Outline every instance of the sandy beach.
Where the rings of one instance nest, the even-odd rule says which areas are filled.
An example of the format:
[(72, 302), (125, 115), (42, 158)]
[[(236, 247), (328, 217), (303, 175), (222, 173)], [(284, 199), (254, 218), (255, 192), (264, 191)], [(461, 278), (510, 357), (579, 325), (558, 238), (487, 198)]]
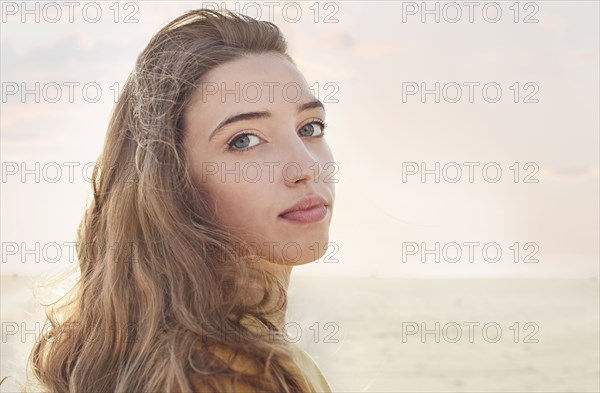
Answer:
[[(319, 277), (293, 276), (290, 284), (287, 320), (288, 335), (313, 357), (336, 392), (599, 392), (599, 287), (597, 279), (419, 279)], [(11, 375), (22, 379), (27, 352), (41, 327), (41, 310), (32, 297), (31, 277), (2, 276), (2, 333), (1, 376)], [(2, 392), (15, 391), (15, 385), (9, 380), (2, 385)]]

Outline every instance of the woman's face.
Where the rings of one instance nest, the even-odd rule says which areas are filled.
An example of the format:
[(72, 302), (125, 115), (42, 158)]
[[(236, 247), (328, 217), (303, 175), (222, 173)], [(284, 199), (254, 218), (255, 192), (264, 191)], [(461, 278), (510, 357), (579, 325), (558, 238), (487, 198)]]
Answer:
[[(209, 193), (219, 221), (251, 245), (258, 255), (274, 262), (295, 265), (311, 262), (323, 256), (327, 249), (335, 193), (333, 156), (318, 122), (325, 122), (325, 110), (312, 93), (304, 77), (290, 61), (274, 52), (257, 55), (250, 55), (218, 66), (206, 75), (185, 111), (185, 138), (184, 145), (195, 184)], [(279, 216), (309, 194), (323, 197), (326, 206), (306, 212), (304, 221)], [(232, 122), (223, 122), (235, 115), (254, 113)]]

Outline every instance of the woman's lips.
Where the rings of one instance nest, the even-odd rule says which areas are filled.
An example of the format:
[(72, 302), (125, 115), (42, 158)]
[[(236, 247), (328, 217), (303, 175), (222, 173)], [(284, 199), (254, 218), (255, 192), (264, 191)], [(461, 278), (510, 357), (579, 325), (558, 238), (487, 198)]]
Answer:
[(326, 205), (319, 205), (312, 208), (304, 210), (298, 210), (284, 214), (280, 215), (281, 218), (291, 221), (299, 223), (311, 223), (320, 221), (326, 216), (328, 208)]

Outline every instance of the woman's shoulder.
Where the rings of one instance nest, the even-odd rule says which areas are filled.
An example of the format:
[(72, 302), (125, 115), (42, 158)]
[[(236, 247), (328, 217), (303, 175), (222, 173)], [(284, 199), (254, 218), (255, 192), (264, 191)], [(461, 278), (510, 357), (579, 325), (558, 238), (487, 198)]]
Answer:
[[(245, 382), (240, 380), (236, 380), (233, 376), (225, 375), (211, 376), (211, 384), (209, 384), (206, 377), (196, 372), (190, 371), (188, 378), (192, 386), (193, 392), (201, 393), (208, 392), (224, 392), (247, 393), (260, 393), (257, 389)], [(213, 386), (212, 388), (208, 386)]]
[(235, 372), (249, 374), (259, 374), (262, 370), (260, 363), (255, 359), (241, 350), (219, 343), (213, 343), (209, 346), (196, 343), (194, 346), (194, 354), (198, 355), (202, 354), (204, 355), (196, 357), (209, 366), (218, 368), (223, 366), (228, 365), (231, 370)]
[(292, 344), (295, 360), (300, 369), (302, 369), (305, 377), (309, 379), (312, 385), (316, 388), (318, 392), (332, 392), (331, 388), (327, 380), (315, 361), (303, 348), (296, 343)]
[(253, 375), (260, 373), (260, 365), (253, 359), (232, 348), (222, 344), (212, 344), (209, 349), (197, 343), (194, 346), (196, 353), (209, 350), (212, 358), (211, 365), (218, 367), (229, 364), (229, 373), (212, 374), (207, 376), (191, 368), (188, 370), (188, 378), (195, 392), (206, 392), (215, 391), (215, 388), (210, 389), (208, 381), (210, 380), (210, 384), (216, 387), (218, 392), (239, 392), (258, 393), (258, 390), (246, 382), (235, 377), (231, 371), (233, 371), (238, 374)]

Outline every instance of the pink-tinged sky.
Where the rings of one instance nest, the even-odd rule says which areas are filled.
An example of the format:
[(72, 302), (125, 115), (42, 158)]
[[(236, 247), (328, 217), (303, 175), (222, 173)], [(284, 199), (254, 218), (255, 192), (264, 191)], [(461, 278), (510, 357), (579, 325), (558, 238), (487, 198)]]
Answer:
[[(441, 3), (439, 24), (430, 13), (423, 24), (420, 2), (301, 2), (302, 15), (296, 24), (282, 18), (283, 3), (274, 9), (275, 23), (284, 31), (293, 57), (327, 109), (328, 139), (339, 167), (334, 217), (331, 228), (331, 253), (315, 264), (299, 267), (294, 274), (444, 277), (519, 276), (536, 277), (598, 277), (599, 260), (599, 6), (597, 2), (532, 2), (516, 16), (511, 2), (499, 2), (502, 14), (494, 24), (495, 10), (487, 8), (486, 20), (482, 12), (486, 2), (475, 8), (471, 24), (467, 7), (460, 9), (462, 16), (455, 24), (456, 11)], [(79, 2), (70, 24), (66, 6), (56, 24), (57, 12), (48, 8), (37, 23), (31, 14), (23, 24), (21, 10), (3, 9), (1, 44), (2, 103), (1, 114), (2, 192), (1, 196), (2, 274), (39, 274), (69, 265), (68, 251), (91, 189), (82, 177), (82, 168), (96, 159), (102, 146), (117, 84), (123, 84), (137, 56), (157, 29), (188, 9), (199, 8), (203, 2), (138, 2), (126, 9), (122, 3), (117, 23), (109, 3), (103, 4), (99, 22), (89, 24), (81, 14), (86, 2)], [(56, 183), (11, 174), (13, 162), (30, 168), (46, 166), (51, 177), (55, 173), (49, 163), (58, 163), (64, 176)], [(62, 86), (62, 98), (55, 103), (10, 93), (14, 87), (33, 87), (38, 81), (53, 98), (52, 82)], [(54, 242), (62, 245), (63, 258), (59, 262), (39, 261), (30, 253), (22, 264), (23, 250), (38, 247), (51, 261), (55, 252), (46, 246)], [(430, 174), (423, 184), (420, 174), (408, 175), (410, 169), (423, 163), (432, 170), (438, 162), (443, 176), (438, 184)], [(87, 82), (99, 85), (103, 96), (94, 104), (83, 99), (82, 87)], [(440, 82), (440, 103), (432, 95), (406, 95), (408, 86), (431, 89)], [(432, 249), (437, 241), (444, 253), (439, 264), (431, 254), (421, 263), (422, 248)], [(496, 184), (482, 179), (482, 169), (487, 163), (490, 177), (498, 167), (503, 174)], [(497, 95), (492, 87), (484, 98), (481, 86), (500, 86), (502, 94), (495, 103), (486, 102)], [(68, 82), (76, 82), (73, 104), (68, 100)], [(468, 260), (469, 242), (476, 242), (473, 263)], [(269, 8), (262, 2), (250, 2), (260, 8), (266, 20)], [(466, 163), (476, 163), (472, 184)], [(460, 244), (461, 260), (449, 263), (456, 251)], [(462, 180), (452, 183), (457, 168), (462, 169)], [(74, 168), (74, 182), (67, 178), (69, 164)], [(137, 23), (122, 23), (125, 16), (130, 14)], [(499, 261), (492, 262), (497, 248), (503, 253)], [(250, 16), (256, 16), (256, 7), (245, 6)], [(469, 102), (469, 83), (474, 86), (473, 102)], [(522, 263), (528, 255), (538, 263)], [(526, 184), (527, 175), (538, 182)]]

